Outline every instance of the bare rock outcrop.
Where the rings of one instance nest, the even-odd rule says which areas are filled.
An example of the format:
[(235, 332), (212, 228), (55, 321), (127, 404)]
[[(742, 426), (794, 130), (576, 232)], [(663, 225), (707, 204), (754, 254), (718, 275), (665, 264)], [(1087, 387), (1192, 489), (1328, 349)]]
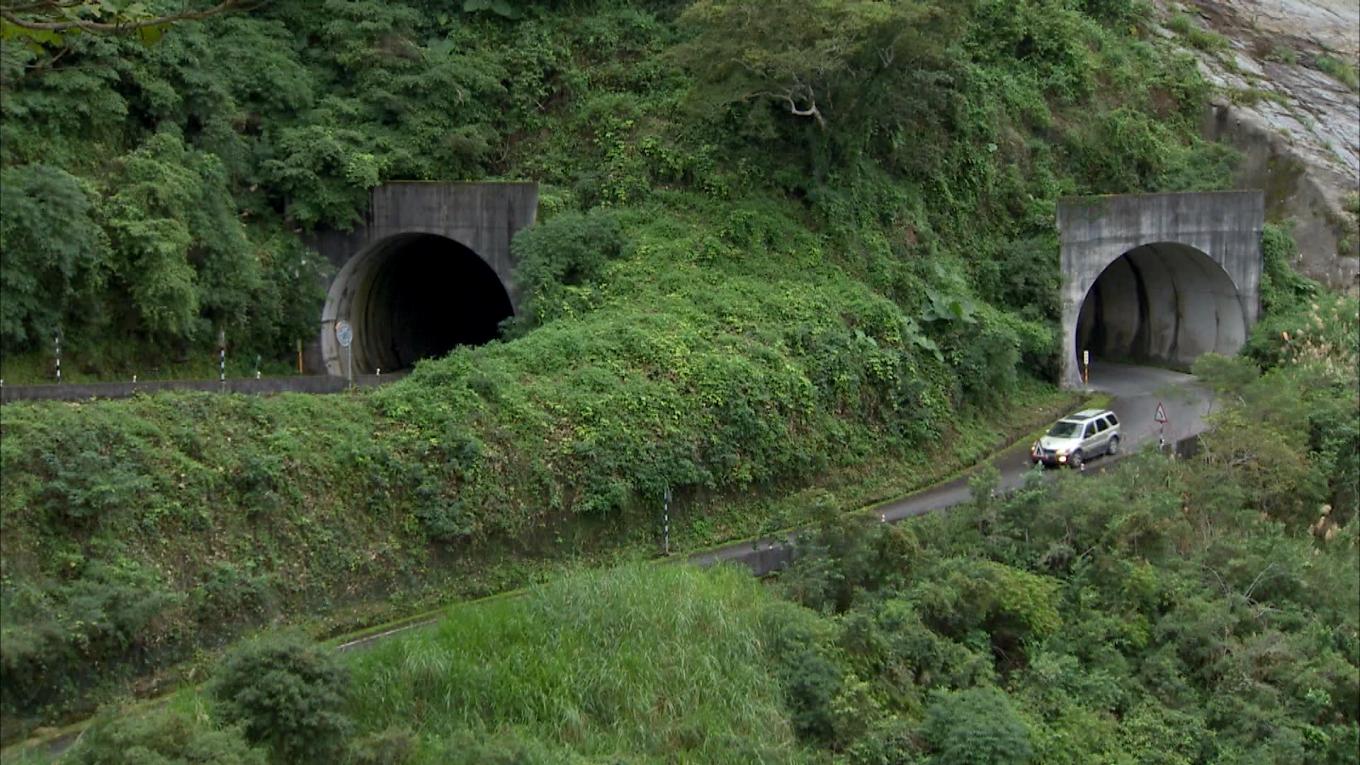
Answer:
[[(1240, 188), (1264, 188), (1269, 220), (1292, 220), (1301, 255), (1296, 268), (1343, 291), (1360, 292), (1360, 119), (1360, 0), (1194, 0), (1185, 4), (1164, 6), (1164, 20), (1183, 13), (1221, 44), (1186, 46), (1199, 57), (1201, 71), (1219, 90), (1204, 126), (1207, 136), (1230, 143), (1244, 153), (1246, 159), (1234, 183)], [(1165, 28), (1164, 35), (1175, 38), (1178, 34)]]

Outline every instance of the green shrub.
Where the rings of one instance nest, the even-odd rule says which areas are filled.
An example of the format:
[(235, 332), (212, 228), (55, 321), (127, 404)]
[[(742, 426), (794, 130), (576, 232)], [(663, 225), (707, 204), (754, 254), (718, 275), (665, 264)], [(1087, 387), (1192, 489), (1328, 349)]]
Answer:
[(813, 618), (791, 609), (780, 609), (773, 612), (767, 619), (765, 643), (775, 663), (777, 676), (783, 688), (785, 702), (794, 731), (803, 739), (820, 746), (840, 746), (850, 738), (843, 729), (843, 719), (838, 704), (849, 680), (845, 669), (826, 642), (826, 634)]
[(250, 641), (229, 653), (211, 681), (211, 692), (218, 704), (222, 718), (232, 724), (239, 724), (248, 740), (266, 747), (280, 763), (325, 762), (339, 753), (351, 728), (351, 722), (343, 712), (350, 677), (332, 652), (294, 636), (279, 636)]
[(1083, 12), (1105, 23), (1112, 25), (1126, 25), (1141, 20), (1147, 16), (1150, 9), (1143, 0), (1081, 0), (1080, 7)]
[(155, 648), (157, 639), (150, 626), (174, 613), (184, 601), (182, 594), (170, 592), (158, 573), (127, 560), (116, 565), (97, 560), (81, 565), (74, 580), (17, 590), (6, 588), (0, 646), (0, 705), (9, 717), (28, 715), (35, 707), (79, 695), (79, 691), (97, 683), (103, 671), (120, 673), (141, 665)]
[(1298, 60), (1298, 54), (1294, 49), (1278, 43), (1271, 46), (1265, 57), (1267, 60), (1292, 65), (1297, 64)]
[(1182, 12), (1178, 12), (1171, 17), (1167, 24), (1168, 28), (1185, 38), (1191, 46), (1206, 51), (1218, 51), (1226, 48), (1228, 44), (1226, 38), (1210, 30), (1203, 29), (1189, 14)]
[(924, 753), (915, 724), (894, 715), (878, 721), (862, 736), (846, 749), (846, 758), (851, 765), (894, 765), (919, 762)]
[(621, 256), (625, 241), (619, 217), (606, 211), (589, 214), (566, 213), (519, 233), (511, 245), (518, 262), (516, 274), (522, 297), (523, 309), (517, 323), (523, 330), (590, 306), (587, 294), (603, 275), (606, 263)]
[(76, 743), (61, 761), (79, 765), (265, 765), (265, 752), (250, 748), (238, 729), (214, 730), (178, 714), (165, 712), (152, 712), (119, 717), (99, 717), (81, 734)]
[(1267, 222), (1262, 231), (1263, 272), (1260, 287), (1262, 311), (1267, 315), (1290, 311), (1301, 302), (1316, 295), (1320, 289), (1317, 283), (1297, 273), (1292, 265), (1298, 256), (1298, 248), (1288, 227)]
[(385, 730), (355, 739), (349, 745), (346, 762), (350, 765), (404, 765), (412, 761), (419, 745), (416, 737), (407, 727), (393, 726)]
[(921, 732), (931, 751), (929, 762), (935, 765), (1023, 765), (1031, 760), (1033, 751), (1028, 732), (1013, 703), (1004, 692), (992, 686), (958, 691), (940, 693), (932, 697)]

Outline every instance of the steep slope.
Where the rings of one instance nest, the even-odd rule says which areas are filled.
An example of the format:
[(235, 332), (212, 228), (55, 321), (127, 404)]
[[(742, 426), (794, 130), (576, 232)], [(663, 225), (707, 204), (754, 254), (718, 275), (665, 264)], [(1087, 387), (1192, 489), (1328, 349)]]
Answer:
[[(1195, 22), (1219, 37), (1198, 51), (1202, 70), (1219, 91), (1205, 132), (1213, 138), (1230, 141), (1246, 156), (1234, 179), (1238, 187), (1266, 189), (1269, 218), (1276, 221), (1292, 220), (1299, 251), (1297, 269), (1339, 290), (1360, 291), (1360, 142), (1360, 4), (1350, 0), (1288, 0), (1284, 2), (1194, 0)], [(1178, 11), (1167, 9), (1167, 19), (1174, 19)]]
[[(954, 2), (802, 1), (790, 4), (547, 2), (511, 14), (462, 3), (279, 0), (246, 13), (180, 27), (155, 46), (87, 35), (62, 53), (4, 46), (3, 223), (5, 354), (34, 353), (56, 325), (91, 359), (114, 347), (164, 360), (199, 347), (225, 325), (274, 355), (315, 317), (299, 230), (351, 221), (368, 188), (389, 178), (532, 178), (543, 183), (541, 224), (517, 239), (526, 309), (501, 341), (420, 364), (407, 379), (379, 392), (331, 399), (171, 396), (110, 403), (5, 406), (0, 412), (0, 567), (0, 689), (8, 734), (127, 689), (177, 661), (262, 623), (307, 621), (320, 632), (340, 607), (384, 609), (388, 601), (491, 589), (541, 574), (543, 560), (654, 550), (657, 506), (669, 487), (686, 516), (677, 526), (696, 545), (788, 521), (765, 504), (832, 480), (917, 481), (971, 456), (1048, 395), (1057, 346), (1055, 203), (1062, 194), (1215, 188), (1227, 183), (1234, 153), (1197, 135), (1209, 88), (1190, 59), (1165, 48), (1135, 2), (979, 1), (961, 13)], [(839, 504), (825, 494), (788, 504)]]

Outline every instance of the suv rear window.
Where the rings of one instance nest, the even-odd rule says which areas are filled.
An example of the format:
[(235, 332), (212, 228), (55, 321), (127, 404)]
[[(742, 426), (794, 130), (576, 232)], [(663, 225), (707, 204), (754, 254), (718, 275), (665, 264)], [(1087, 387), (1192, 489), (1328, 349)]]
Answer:
[(1119, 421), (1114, 413), (1110, 413), (1107, 417), (1111, 425), (1118, 425)]

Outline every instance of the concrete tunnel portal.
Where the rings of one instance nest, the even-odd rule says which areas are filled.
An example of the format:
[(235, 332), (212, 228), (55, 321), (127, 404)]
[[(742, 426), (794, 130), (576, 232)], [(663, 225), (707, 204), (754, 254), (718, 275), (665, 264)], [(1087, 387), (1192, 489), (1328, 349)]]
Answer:
[(409, 369), (417, 360), (442, 356), (459, 346), (484, 344), (498, 336), (500, 323), (514, 314), (510, 297), (495, 271), (469, 248), (449, 238), (427, 233), (404, 233), (382, 239), (351, 259), (333, 281), (328, 296), (327, 316), (347, 317), (354, 333), (351, 348), (355, 374)]
[(1262, 270), (1261, 236), (1264, 223), (1264, 199), (1261, 191), (1233, 191), (1064, 198), (1058, 204), (1062, 290), (1062, 343), (1060, 383), (1069, 389), (1083, 386), (1081, 362), (1084, 350), (1096, 359), (1123, 360), (1188, 368), (1202, 353), (1232, 354), (1240, 349), (1259, 314), (1259, 286)]
[(1239, 291), (1227, 273), (1205, 253), (1187, 245), (1171, 242), (1141, 245), (1121, 255), (1100, 273), (1084, 298), (1078, 314), (1073, 355), (1089, 351), (1092, 358), (1160, 364), (1187, 369), (1202, 353), (1233, 354), (1246, 340), (1246, 320)]
[(316, 338), (306, 349), (304, 363), (314, 371), (346, 376), (350, 360), (335, 335), (336, 324), (343, 320), (352, 327), (352, 364), (355, 375), (407, 369), (420, 359), (445, 355), (456, 347), (481, 344), (498, 337), (502, 321), (514, 315), (517, 306), (516, 259), (510, 245), (514, 235), (534, 224), (537, 208), (537, 184), (530, 182), (441, 182), (403, 181), (385, 183), (371, 190), (368, 208), (351, 229), (317, 231), (310, 242), (333, 266)]

